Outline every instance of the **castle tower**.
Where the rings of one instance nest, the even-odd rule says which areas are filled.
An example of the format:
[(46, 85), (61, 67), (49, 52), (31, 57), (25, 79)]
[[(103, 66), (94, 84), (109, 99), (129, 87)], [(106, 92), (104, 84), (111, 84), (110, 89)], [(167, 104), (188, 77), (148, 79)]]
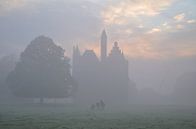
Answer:
[(81, 57), (80, 52), (78, 45), (77, 46), (73, 46), (73, 50), (72, 61), (72, 74), (73, 76), (77, 75), (77, 73), (79, 68), (80, 60), (80, 55)]
[(73, 55), (72, 56), (73, 60), (77, 59), (76, 60), (80, 57), (80, 51), (78, 45), (74, 46), (73, 47)]
[(100, 49), (101, 53), (101, 62), (103, 62), (107, 57), (107, 36), (105, 30), (103, 30), (101, 36), (101, 49), (100, 47), (101, 51)]

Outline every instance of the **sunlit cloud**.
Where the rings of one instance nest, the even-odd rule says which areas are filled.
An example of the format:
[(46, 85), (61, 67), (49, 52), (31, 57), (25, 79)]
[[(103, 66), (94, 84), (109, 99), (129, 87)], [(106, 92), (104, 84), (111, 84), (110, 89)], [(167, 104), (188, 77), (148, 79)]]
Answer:
[(178, 22), (179, 22), (183, 21), (185, 17), (185, 13), (180, 13), (182, 14), (179, 14), (175, 16), (174, 15), (174, 19)]
[(192, 23), (196, 23), (196, 20), (192, 19), (190, 20), (188, 20), (187, 23), (192, 24)]
[(172, 27), (168, 22), (164, 22), (161, 26), (161, 29), (164, 31), (166, 31), (169, 32), (167, 31), (172, 29)]
[[(124, 50), (130, 57), (145, 58), (157, 58), (161, 59), (166, 58), (176, 57), (185, 55), (181, 53), (187, 53), (191, 49), (185, 48), (183, 52), (181, 48), (173, 46), (174, 44), (178, 46), (177, 43), (179, 41), (172, 42), (173, 38), (169, 35), (182, 35), (182, 37), (186, 37), (180, 33), (190, 28), (190, 24), (195, 23), (194, 16), (192, 17), (188, 11), (184, 10), (178, 10), (174, 12), (171, 10), (176, 8), (176, 5), (180, 5), (181, 1), (177, 0), (165, 0), (161, 1), (149, 0), (125, 0), (121, 1), (119, 0), (113, 1), (111, 0), (102, 12), (102, 17), (105, 25), (112, 33), (112, 39), (119, 40), (121, 41)], [(162, 50), (162, 46), (164, 49), (164, 42), (167, 42), (167, 49)], [(195, 55), (191, 52), (187, 55)], [(182, 44), (186, 44), (184, 39)], [(132, 31), (128, 31), (127, 29), (128, 28)], [(169, 36), (171, 39), (166, 38)]]
[(123, 50), (124, 54), (130, 58), (143, 59), (157, 59), (161, 58), (162, 60), (162, 56), (161, 53), (156, 50), (151, 43), (142, 39), (141, 39), (137, 41), (136, 42), (131, 44), (127, 43), (121, 45)]
[(161, 25), (166, 26), (169, 24), (166, 22), (165, 22)]
[[(189, 8), (183, 8), (180, 0), (106, 0), (108, 1), (100, 0), (77, 0), (69, 1), (63, 0), (62, 1), (52, 0), (0, 0), (0, 16), (3, 14), (11, 14), (6, 17), (13, 17), (5, 23), (2, 23), (0, 27), (6, 29), (12, 24), (17, 30), (21, 29), (22, 30), (19, 36), (12, 30), (12, 37), (17, 36), (9, 39), (22, 39), (22, 37), (27, 37), (29, 42), (33, 36), (41, 34), (39, 33), (48, 35), (52, 38), (59, 40), (59, 44), (60, 44), (71, 53), (71, 49), (74, 44), (72, 41), (77, 41), (82, 52), (86, 49), (93, 49), (98, 56), (99, 54), (99, 38), (101, 30), (105, 28), (108, 35), (108, 51), (110, 50), (114, 41), (118, 41), (125, 54), (133, 58), (154, 58), (158, 59), (174, 57), (187, 55), (188, 56), (194, 55), (195, 46), (186, 43), (191, 39), (184, 40), (181, 44), (186, 44), (193, 48), (186, 47), (178, 48), (178, 41), (172, 41), (175, 37), (170, 35), (178, 35), (183, 38), (188, 37), (180, 33), (187, 30), (187, 33), (195, 33), (195, 30), (190, 32), (191, 29), (194, 29), (196, 21), (195, 20), (194, 10)], [(10, 36), (10, 32), (6, 31), (2, 31), (1, 39), (5, 39), (6, 35)], [(20, 18), (28, 20), (21, 23)], [(160, 49), (164, 48), (167, 42), (167, 49), (161, 50)], [(188, 1), (187, 5), (196, 3)], [(32, 11), (39, 12), (37, 13), (32, 13)], [(37, 21), (34, 23), (31, 21)], [(36, 32), (32, 34), (31, 32)]]
[(161, 29), (158, 28), (154, 28), (147, 32), (148, 33), (150, 34), (153, 33), (161, 32)]
[(110, 5), (103, 11), (102, 15), (104, 20), (106, 24), (124, 24), (128, 23), (130, 19), (128, 18), (136, 18), (140, 16), (155, 16), (161, 13), (161, 11), (166, 9), (166, 8), (172, 4), (173, 0), (161, 0), (157, 1), (153, 0), (136, 0), (138, 1), (132, 0), (122, 0), (124, 1), (120, 1), (114, 2), (110, 1), (108, 5)]
[(196, 56), (196, 48), (194, 47), (190, 47), (192, 48), (184, 49), (176, 51), (176, 55), (179, 57), (187, 57)]
[(196, 56), (196, 44), (192, 43), (183, 44), (184, 40), (180, 39), (179, 40), (177, 39), (173, 40), (177, 43), (173, 43), (171, 46), (170, 43), (167, 43), (167, 40), (161, 40), (159, 39), (155, 41), (153, 41), (153, 37), (148, 37), (146, 36), (144, 37), (136, 39), (134, 42), (125, 42), (119, 43), (123, 50), (125, 55), (126, 55), (130, 58), (141, 59), (152, 59), (161, 60), (165, 59), (183, 57), (187, 57)]

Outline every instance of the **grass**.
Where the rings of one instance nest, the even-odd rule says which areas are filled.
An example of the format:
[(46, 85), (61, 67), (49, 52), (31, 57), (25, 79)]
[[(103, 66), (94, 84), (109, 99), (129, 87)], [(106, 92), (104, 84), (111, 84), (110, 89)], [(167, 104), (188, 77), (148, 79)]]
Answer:
[(102, 112), (100, 111), (94, 112), (84, 109), (80, 109), (73, 106), (67, 106), (63, 105), (59, 106), (51, 105), (0, 105), (0, 129), (196, 129), (196, 107), (187, 107), (165, 106), (130, 106), (130, 109), (125, 111), (113, 111), (109, 110)]

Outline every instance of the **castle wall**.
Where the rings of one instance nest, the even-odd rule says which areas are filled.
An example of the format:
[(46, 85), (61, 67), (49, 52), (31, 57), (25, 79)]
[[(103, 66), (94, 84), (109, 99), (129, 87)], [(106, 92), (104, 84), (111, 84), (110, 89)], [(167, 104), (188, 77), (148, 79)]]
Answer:
[(76, 103), (90, 106), (88, 105), (94, 104), (99, 101), (102, 100), (108, 105), (120, 105), (127, 104), (128, 102), (129, 94), (130, 82), (128, 72), (128, 61), (125, 59), (123, 54), (119, 48), (117, 42), (115, 42), (110, 54), (107, 57), (107, 36), (105, 32), (105, 31), (102, 32), (101, 41), (101, 57), (100, 62), (93, 50), (86, 50), (81, 56), (78, 47), (75, 48), (73, 54), (73, 76), (77, 82), (78, 83), (78, 87), (76, 97)]
[(73, 74), (76, 79), (78, 82), (78, 90), (76, 99), (77, 103), (87, 105), (89, 105), (99, 101), (102, 100), (109, 105), (120, 104), (122, 104), (127, 103), (128, 99), (129, 79), (127, 72), (128, 66), (127, 62), (115, 62), (115, 64), (111, 61), (107, 60), (107, 62), (103, 63), (98, 61), (96, 62), (92, 62), (92, 60), (85, 60), (82, 56), (81, 58), (78, 66), (76, 69), (77, 73)]

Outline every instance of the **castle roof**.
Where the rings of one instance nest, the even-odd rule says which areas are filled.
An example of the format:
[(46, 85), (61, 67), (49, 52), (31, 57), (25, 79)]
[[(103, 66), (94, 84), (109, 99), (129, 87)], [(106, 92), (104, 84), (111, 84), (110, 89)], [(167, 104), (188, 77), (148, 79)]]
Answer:
[(83, 57), (86, 58), (90, 59), (94, 59), (98, 60), (98, 58), (94, 51), (92, 50), (85, 50), (84, 54), (83, 52)]

